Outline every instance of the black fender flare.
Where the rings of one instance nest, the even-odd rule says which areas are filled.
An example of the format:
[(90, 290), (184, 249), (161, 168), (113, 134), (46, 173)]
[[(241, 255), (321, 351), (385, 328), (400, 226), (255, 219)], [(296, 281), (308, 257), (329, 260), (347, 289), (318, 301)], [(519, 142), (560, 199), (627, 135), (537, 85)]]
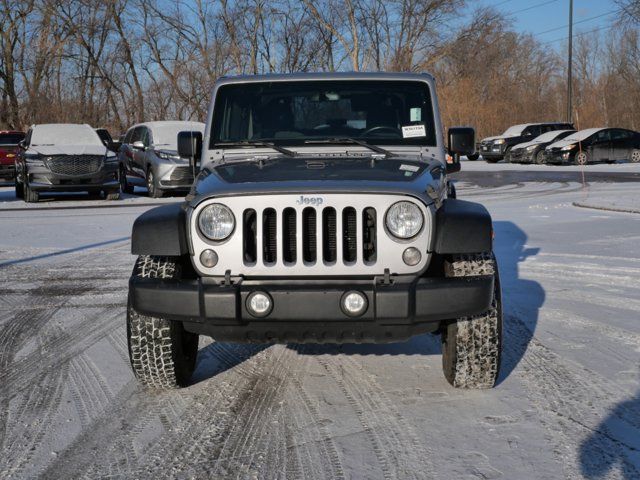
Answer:
[(186, 215), (184, 204), (177, 203), (160, 206), (149, 210), (138, 217), (135, 221), (132, 229), (131, 246), (131, 252), (135, 255), (180, 256), (189, 253), (189, 248), (186, 229)]
[(492, 250), (493, 234), (492, 219), (486, 208), (482, 204), (450, 198), (445, 200), (436, 213), (435, 252), (439, 254), (454, 254), (488, 252)]

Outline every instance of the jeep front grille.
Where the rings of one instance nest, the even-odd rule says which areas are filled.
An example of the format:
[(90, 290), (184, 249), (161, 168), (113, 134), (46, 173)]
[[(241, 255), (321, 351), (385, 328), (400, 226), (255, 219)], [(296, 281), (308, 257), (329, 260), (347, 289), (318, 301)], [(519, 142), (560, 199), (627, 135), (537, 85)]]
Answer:
[[(381, 275), (387, 268), (392, 273), (411, 273), (422, 270), (429, 261), (433, 211), (418, 200), (396, 195), (329, 194), (312, 196), (323, 200), (317, 206), (300, 203), (300, 195), (284, 195), (219, 198), (199, 205), (191, 216), (192, 239), (195, 265), (198, 271), (205, 275), (224, 275), (228, 269), (232, 275), (276, 276)], [(423, 209), (425, 226), (418, 236), (407, 242), (394, 240), (384, 229), (384, 216), (388, 208), (395, 202), (410, 199)], [(205, 205), (214, 201), (225, 204), (232, 210), (236, 219), (236, 228), (232, 237), (224, 242), (209, 242), (197, 232), (197, 215)], [(423, 253), (423, 260), (415, 268), (404, 265), (401, 254), (408, 246), (417, 246)], [(218, 266), (207, 268), (200, 264), (199, 255), (206, 247), (215, 250), (219, 258)]]
[[(288, 265), (294, 265), (301, 258), (306, 265), (317, 261), (318, 243), (321, 243), (322, 259), (326, 264), (335, 263), (338, 255), (336, 233), (336, 210), (332, 207), (319, 208), (307, 207), (298, 212), (295, 208), (286, 207), (279, 219), (277, 212), (272, 208), (264, 209), (262, 216), (262, 238), (260, 243), (257, 236), (258, 226), (258, 216), (255, 209), (248, 209), (243, 212), (243, 257), (246, 265), (254, 265), (258, 260), (258, 245), (261, 244), (262, 258), (265, 264), (276, 264), (278, 259), (277, 238), (279, 230), (282, 236), (282, 261)], [(371, 206), (363, 210), (362, 232), (358, 232), (355, 207), (347, 207), (342, 210), (342, 250), (340, 254), (346, 264), (356, 262), (358, 255), (358, 243), (361, 244), (362, 257), (366, 263), (375, 262), (375, 233), (370, 232), (376, 228), (376, 211)], [(318, 231), (323, 232), (322, 238), (318, 239)], [(320, 217), (322, 223), (319, 229), (317, 222)], [(300, 249), (298, 242), (299, 237), (301, 241)], [(302, 234), (298, 235), (300, 229)]]
[(102, 168), (103, 162), (103, 156), (99, 155), (57, 155), (45, 158), (45, 164), (50, 171), (55, 174), (69, 176), (82, 176), (94, 174)]

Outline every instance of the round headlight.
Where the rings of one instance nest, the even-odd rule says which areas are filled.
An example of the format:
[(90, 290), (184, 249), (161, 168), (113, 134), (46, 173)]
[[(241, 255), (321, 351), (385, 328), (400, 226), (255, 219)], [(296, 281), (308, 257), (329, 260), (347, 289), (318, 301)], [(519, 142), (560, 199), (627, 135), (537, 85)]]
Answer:
[(387, 228), (392, 235), (401, 239), (408, 239), (413, 237), (419, 233), (422, 228), (424, 220), (423, 215), (419, 207), (413, 203), (406, 201), (402, 201), (396, 203), (389, 208), (386, 215), (386, 224)]
[(200, 213), (198, 219), (199, 228), (202, 234), (211, 240), (217, 241), (221, 241), (229, 237), (232, 233), (235, 227), (235, 219), (230, 209), (222, 204), (211, 204), (204, 208)]

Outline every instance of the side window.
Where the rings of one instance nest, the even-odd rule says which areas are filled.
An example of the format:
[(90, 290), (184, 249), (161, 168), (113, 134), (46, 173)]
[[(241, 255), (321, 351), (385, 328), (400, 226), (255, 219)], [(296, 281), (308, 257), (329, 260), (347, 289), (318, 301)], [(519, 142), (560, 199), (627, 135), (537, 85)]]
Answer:
[(149, 129), (145, 127), (142, 127), (141, 141), (142, 141), (145, 147), (148, 147), (151, 143), (151, 134)]
[(631, 137), (632, 136), (631, 132), (624, 130), (617, 130), (617, 129), (611, 131), (611, 136), (612, 140), (625, 140)]
[(134, 143), (141, 140), (143, 127), (136, 127), (133, 131), (129, 143), (133, 144)]
[(610, 137), (610, 135), (609, 130), (602, 130), (597, 133), (594, 139), (594, 141), (599, 142), (604, 142), (609, 141)]
[(523, 136), (534, 138), (540, 135), (541, 127), (539, 126), (530, 126), (525, 129), (523, 133)]
[(132, 143), (131, 140), (133, 135), (134, 129), (129, 129), (126, 133), (124, 138), (123, 141), (124, 144), (128, 144)]
[(24, 140), (25, 144), (26, 148), (27, 147), (30, 145), (32, 134), (32, 129), (30, 128), (27, 133)]

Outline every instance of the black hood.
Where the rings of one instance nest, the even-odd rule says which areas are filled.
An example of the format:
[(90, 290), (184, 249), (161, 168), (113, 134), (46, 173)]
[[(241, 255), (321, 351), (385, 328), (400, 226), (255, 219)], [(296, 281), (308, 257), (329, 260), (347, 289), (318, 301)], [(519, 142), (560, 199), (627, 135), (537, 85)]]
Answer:
[(441, 179), (442, 167), (439, 162), (433, 161), (429, 163), (410, 158), (375, 159), (368, 157), (275, 157), (260, 161), (255, 160), (239, 161), (206, 166), (200, 174), (188, 199), (195, 199), (197, 204), (200, 199), (213, 196), (262, 194), (267, 193), (362, 192), (408, 194), (424, 197), (428, 183)]

